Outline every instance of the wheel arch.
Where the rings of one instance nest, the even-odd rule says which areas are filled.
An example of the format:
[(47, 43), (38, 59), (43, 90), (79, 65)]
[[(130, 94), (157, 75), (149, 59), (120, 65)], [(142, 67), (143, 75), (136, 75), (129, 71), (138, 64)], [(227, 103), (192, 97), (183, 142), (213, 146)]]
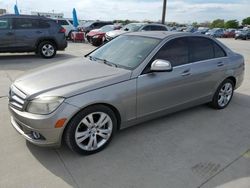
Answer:
[(224, 80), (228, 79), (231, 80), (234, 84), (235, 87), (236, 85), (236, 78), (234, 76), (230, 76), (228, 77)]
[(53, 38), (41, 38), (37, 40), (36, 45), (36, 49), (38, 49), (39, 44), (46, 41), (52, 42), (55, 46), (57, 50), (58, 48), (58, 46), (56, 40)]
[(63, 139), (67, 128), (70, 123), (78, 113), (79, 113), (85, 109), (89, 107), (101, 105), (105, 106), (111, 109), (114, 113), (117, 119), (117, 130), (120, 130), (121, 121), (121, 117), (120, 113), (116, 107), (110, 104), (106, 103), (93, 103), (95, 104), (91, 104), (79, 109), (79, 110), (74, 113), (67, 122), (67, 123), (64, 128), (63, 133), (61, 137), (62, 139), (61, 141), (65, 140)]

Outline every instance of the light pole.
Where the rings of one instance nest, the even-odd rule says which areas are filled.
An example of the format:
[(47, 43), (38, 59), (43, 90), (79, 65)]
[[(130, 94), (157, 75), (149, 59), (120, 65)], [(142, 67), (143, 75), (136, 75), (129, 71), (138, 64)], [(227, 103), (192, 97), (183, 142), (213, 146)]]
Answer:
[(165, 24), (166, 8), (167, 4), (167, 0), (163, 0), (163, 5), (162, 18), (162, 24)]

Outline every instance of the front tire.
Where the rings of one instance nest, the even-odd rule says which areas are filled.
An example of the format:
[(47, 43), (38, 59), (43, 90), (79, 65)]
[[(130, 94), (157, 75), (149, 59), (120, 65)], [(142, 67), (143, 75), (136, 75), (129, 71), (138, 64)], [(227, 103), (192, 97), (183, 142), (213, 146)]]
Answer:
[(49, 41), (43, 41), (45, 42), (41, 42), (38, 46), (38, 52), (42, 57), (47, 59), (52, 58), (55, 56), (57, 51), (56, 52), (56, 48), (55, 44)]
[(66, 129), (64, 138), (66, 143), (71, 150), (84, 155), (89, 155), (98, 152), (102, 150), (109, 144), (113, 137), (116, 131), (117, 127), (117, 119), (114, 113), (111, 109), (106, 106), (102, 105), (91, 106), (86, 108), (81, 111), (71, 120)]
[(216, 109), (223, 109), (227, 107), (231, 100), (233, 96), (234, 90), (234, 82), (232, 80), (228, 79), (227, 79), (223, 81), (217, 89), (213, 97), (213, 99), (211, 103), (210, 102), (210, 106)]

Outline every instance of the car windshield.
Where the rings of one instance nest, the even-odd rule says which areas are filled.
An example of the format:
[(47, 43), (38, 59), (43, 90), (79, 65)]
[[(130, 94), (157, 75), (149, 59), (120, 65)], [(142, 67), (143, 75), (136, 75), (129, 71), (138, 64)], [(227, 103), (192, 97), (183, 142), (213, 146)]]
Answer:
[(106, 32), (114, 30), (114, 26), (112, 25), (108, 25), (101, 27), (99, 30), (99, 31), (104, 32)]
[(117, 67), (121, 67), (127, 69), (133, 69), (139, 65), (149, 54), (159, 43), (160, 41), (159, 39), (146, 37), (136, 36), (129, 36), (125, 35), (116, 38), (110, 42), (93, 52), (89, 55), (90, 59), (95, 60), (102, 60), (104, 63), (107, 62), (111, 63)]
[(87, 22), (83, 24), (84, 27), (88, 27), (94, 23), (95, 22)]
[(141, 23), (136, 24), (130, 23), (132, 24), (128, 24), (123, 27), (122, 30), (127, 31), (129, 31), (134, 32), (139, 30), (141, 26), (145, 25), (143, 24), (139, 24)]

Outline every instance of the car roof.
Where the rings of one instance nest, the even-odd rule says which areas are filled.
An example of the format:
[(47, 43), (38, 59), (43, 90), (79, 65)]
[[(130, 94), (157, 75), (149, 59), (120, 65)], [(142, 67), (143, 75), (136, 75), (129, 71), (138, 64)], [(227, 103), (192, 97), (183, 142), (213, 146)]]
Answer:
[(5, 15), (1, 15), (0, 18), (28, 18), (39, 19), (50, 20), (52, 19), (43, 16), (31, 15), (22, 15), (8, 14), (3, 14)]
[(166, 25), (157, 23), (149, 23), (144, 25), (149, 26), (147, 25), (151, 26), (149, 25), (158, 26), (165, 26), (166, 28)]
[(154, 38), (160, 39), (162, 40), (170, 37), (174, 37), (191, 36), (195, 36), (207, 38), (212, 38), (204, 35), (198, 34), (197, 34), (186, 32), (181, 32), (165, 31), (147, 31), (145, 32), (134, 32), (123, 34), (124, 35), (134, 36), (138, 36)]

